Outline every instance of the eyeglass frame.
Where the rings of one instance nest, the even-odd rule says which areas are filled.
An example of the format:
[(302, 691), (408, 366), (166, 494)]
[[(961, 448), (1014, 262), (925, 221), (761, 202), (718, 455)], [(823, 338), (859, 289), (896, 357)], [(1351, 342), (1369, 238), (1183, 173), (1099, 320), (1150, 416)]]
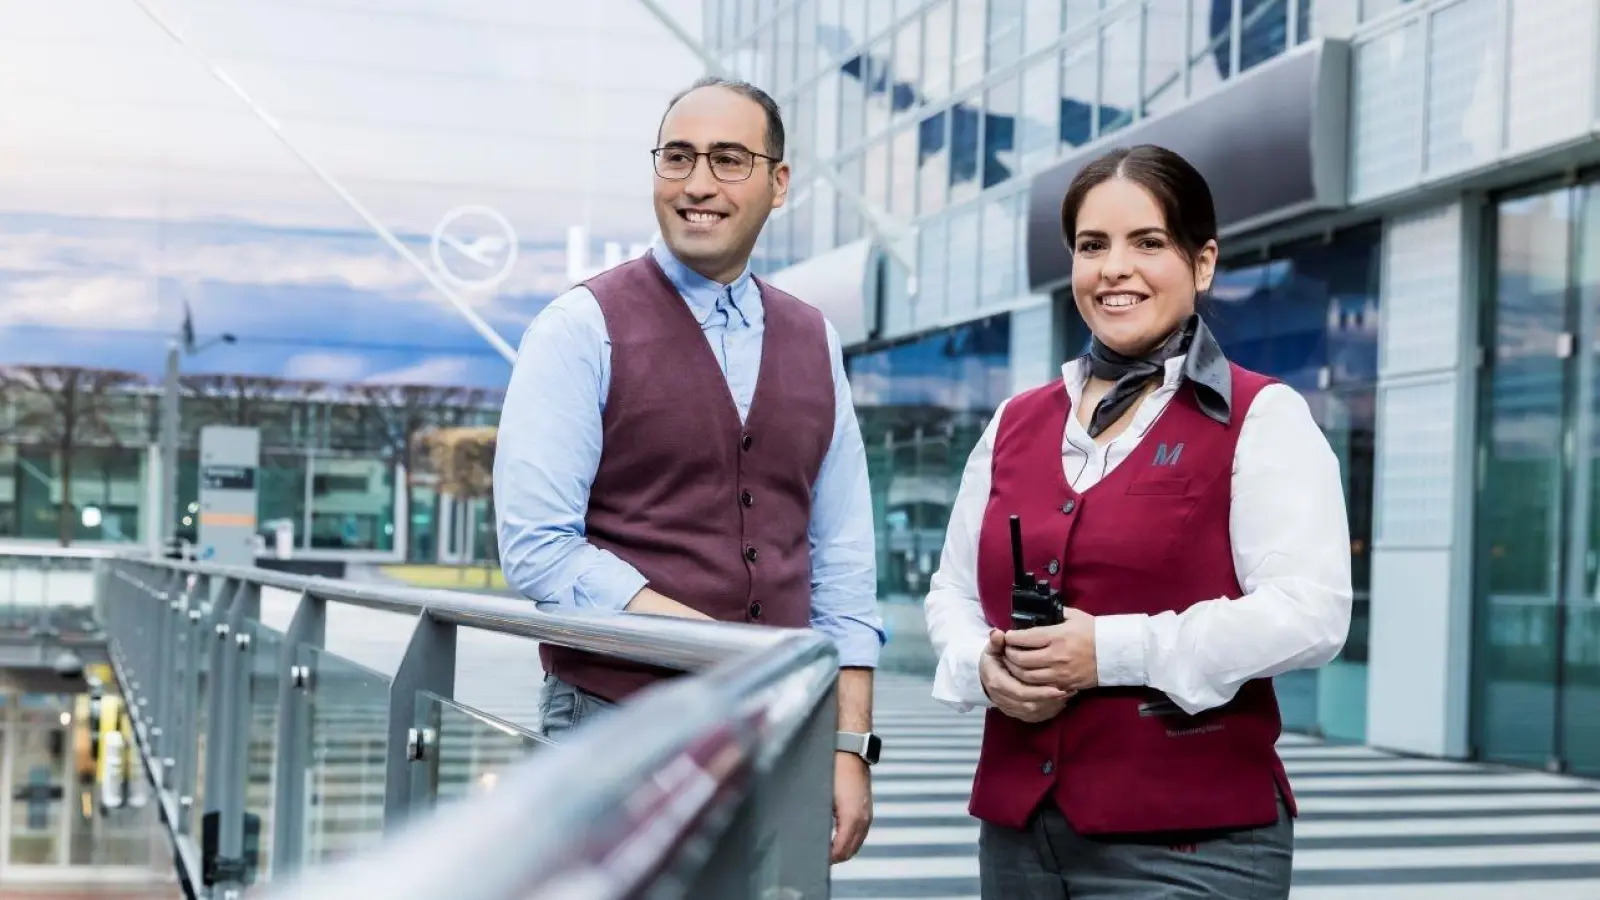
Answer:
[[(733, 142), (716, 142), (708, 151), (697, 151), (692, 145), (685, 142), (672, 142), (651, 150), (653, 172), (656, 176), (668, 181), (685, 181), (692, 178), (702, 157), (707, 158), (708, 168), (715, 180), (725, 184), (737, 184), (747, 182), (753, 174), (757, 159), (765, 160), (772, 166), (783, 162), (782, 158), (773, 156), (750, 149), (741, 144)], [(708, 157), (716, 152), (738, 151), (749, 154), (752, 158), (749, 172), (742, 178), (735, 180), (728, 180), (717, 176), (714, 166)], [(694, 157), (692, 166), (684, 176), (675, 178), (661, 174), (659, 167), (659, 154), (667, 150), (673, 150), (689, 153)]]

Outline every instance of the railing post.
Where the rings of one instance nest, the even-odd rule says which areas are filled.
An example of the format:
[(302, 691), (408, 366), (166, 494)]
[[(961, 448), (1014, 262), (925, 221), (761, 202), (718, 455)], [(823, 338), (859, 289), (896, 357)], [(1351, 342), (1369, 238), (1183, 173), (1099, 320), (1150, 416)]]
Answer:
[(314, 686), (314, 674), (298, 664), (299, 647), (304, 646), (320, 648), (324, 645), (326, 622), (325, 601), (311, 594), (302, 593), (280, 649), (279, 674), (277, 752), (274, 771), (273, 840), (272, 879), (281, 880), (299, 870), (304, 860), (305, 808), (305, 783), (311, 755), (311, 723), (306, 695)]
[(172, 695), (175, 685), (176, 644), (181, 622), (183, 575), (172, 571), (162, 581), (162, 588), (156, 599), (152, 656), (152, 666), (141, 679), (147, 689), (144, 693), (149, 702), (149, 747), (155, 762), (160, 766), (158, 784), (170, 786), (171, 774), (166, 760), (173, 755), (173, 719), (175, 705)]
[(240, 580), (235, 588), (226, 618), (228, 632), (220, 643), (224, 666), (213, 682), (215, 694), (220, 697), (223, 714), (214, 732), (213, 739), (218, 748), (220, 790), (215, 798), (208, 790), (207, 805), (212, 806), (216, 814), (214, 854), (203, 858), (204, 881), (213, 885), (213, 897), (235, 898), (245, 885), (248, 869), (245, 853), (247, 767), (251, 719), (250, 698), (252, 623), (258, 619), (260, 585)]
[(204, 642), (204, 653), (208, 658), (205, 677), (207, 715), (205, 736), (206, 744), (204, 786), (202, 794), (202, 824), (205, 814), (218, 811), (226, 782), (226, 742), (229, 692), (222, 688), (229, 683), (228, 670), (233, 654), (227, 653), (227, 642), (231, 640), (231, 630), (228, 624), (228, 614), (237, 591), (237, 584), (233, 578), (223, 578), (212, 593), (211, 629)]
[(210, 595), (210, 578), (206, 575), (195, 589), (184, 593), (180, 619), (181, 639), (178, 653), (180, 674), (176, 692), (179, 708), (171, 738), (175, 751), (170, 757), (175, 774), (172, 785), (180, 809), (187, 811), (177, 820), (179, 834), (193, 834), (192, 805), (195, 796), (199, 737), (196, 706), (199, 701), (199, 667), (203, 652), (210, 649), (204, 643), (202, 597)]
[(388, 715), (388, 738), (386, 754), (384, 819), (384, 830), (389, 833), (403, 823), (413, 804), (423, 799), (428, 777), (426, 768), (413, 765), (424, 760), (430, 743), (437, 745), (437, 736), (427, 736), (416, 715), (417, 696), (420, 691), (427, 691), (447, 699), (452, 698), (456, 664), (457, 627), (436, 620), (425, 610), (418, 616), (405, 653), (391, 682)]

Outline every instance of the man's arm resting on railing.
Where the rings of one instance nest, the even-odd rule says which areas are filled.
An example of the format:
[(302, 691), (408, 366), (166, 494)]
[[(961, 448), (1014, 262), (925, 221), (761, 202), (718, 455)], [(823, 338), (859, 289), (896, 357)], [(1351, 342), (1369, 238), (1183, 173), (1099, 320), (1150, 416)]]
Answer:
[(586, 541), (585, 521), (591, 485), (601, 457), (603, 431), (601, 415), (609, 383), (610, 350), (604, 319), (594, 298), (586, 288), (577, 287), (560, 296), (536, 316), (524, 333), (506, 392), (498, 433), (493, 482), (502, 565), (509, 586), (528, 598), (574, 608), (622, 610), (646, 587), (646, 579), (632, 565)]

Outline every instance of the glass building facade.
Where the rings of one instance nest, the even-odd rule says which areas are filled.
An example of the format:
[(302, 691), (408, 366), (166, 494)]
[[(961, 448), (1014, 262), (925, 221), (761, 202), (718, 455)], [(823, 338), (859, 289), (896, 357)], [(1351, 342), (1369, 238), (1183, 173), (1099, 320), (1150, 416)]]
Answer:
[[(1085, 338), (1069, 300), (1030, 293), (1024, 246), (1027, 191), (1031, 176), (1089, 145), (1217, 91), (1237, 77), (1311, 39), (1345, 33), (1402, 5), (1298, 0), (1176, 0), (1102, 3), (1098, 0), (943, 0), (904, 2), (711, 0), (706, 5), (706, 39), (734, 73), (768, 89), (783, 107), (794, 174), (789, 202), (773, 216), (757, 250), (756, 269), (772, 272), (867, 237), (892, 245), (870, 340), (846, 351), (871, 464), (879, 545), (880, 596), (895, 639), (915, 643), (918, 624), (899, 610), (926, 594), (966, 456), (1001, 399), (1054, 376), (1062, 357)], [(1320, 672), (1293, 674), (1280, 681), (1289, 726), (1358, 740), (1364, 733), (1381, 229), (1373, 224), (1227, 261), (1207, 313), (1224, 347), (1242, 363), (1280, 378), (1304, 393), (1344, 463), (1358, 591), (1356, 626), (1341, 660)], [(1032, 348), (1013, 348), (1010, 317), (1041, 310), (1048, 335)], [(862, 204), (916, 237), (876, 233)], [(894, 653), (895, 662), (926, 670), (931, 655)]]
[[(1086, 337), (1061, 284), (1029, 276), (1029, 186), (1175, 111), (1245, 93), (1241, 78), (1308, 43), (1335, 47), (1337, 92), (1305, 101), (1338, 132), (1309, 155), (1338, 173), (1332, 201), (1225, 227), (1219, 279), (1203, 310), (1230, 357), (1300, 391), (1341, 461), (1350, 524), (1355, 606), (1348, 644), (1331, 665), (1277, 678), (1287, 727), (1402, 750), (1600, 774), (1600, 537), (1596, 357), (1600, 350), (1600, 191), (1586, 166), (1600, 166), (1600, 9), (1585, 0), (1510, 5), (1494, 0), (1026, 0), (706, 0), (704, 38), (730, 71), (770, 90), (784, 108), (795, 175), (791, 202), (775, 216), (758, 249), (757, 268), (774, 272), (867, 238), (885, 248), (878, 287), (867, 302), (868, 338), (845, 348), (871, 455), (880, 546), (880, 591), (894, 644), (916, 641), (919, 622), (900, 618), (924, 590), (966, 451), (1000, 398), (1053, 377)], [(1257, 110), (1235, 108), (1225, 124), (1241, 141), (1268, 140)], [(1225, 182), (1248, 185), (1253, 175), (1225, 156), (1205, 161)]]

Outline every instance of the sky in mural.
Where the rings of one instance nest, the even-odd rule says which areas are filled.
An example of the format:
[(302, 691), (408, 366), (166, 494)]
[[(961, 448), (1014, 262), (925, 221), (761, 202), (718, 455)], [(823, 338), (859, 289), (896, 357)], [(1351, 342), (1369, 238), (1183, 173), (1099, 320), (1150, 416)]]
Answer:
[[(568, 6), (505, 0), (341, 0), (337, 5), (275, 0), (144, 0), (178, 40), (130, 0), (83, 0), (63, 5), (0, 0), (0, 110), (0, 363), (111, 367), (159, 379), (168, 342), (190, 310), (201, 343), (225, 333), (236, 339), (184, 359), (185, 372), (245, 374), (323, 382), (381, 382), (503, 387), (511, 367), (418, 268), (429, 267), (512, 347), (536, 313), (569, 284), (568, 229), (583, 226), (592, 270), (611, 252), (637, 252), (653, 236), (648, 149), (668, 97), (699, 74), (699, 65), (636, 0), (601, 0)], [(699, 0), (670, 0), (665, 4), (692, 33), (699, 33)], [(355, 204), (411, 251), (410, 261), (381, 238)], [(267, 115), (258, 115), (212, 69), (226, 73)], [(620, 54), (634, 62), (625, 68), (607, 63)]]

